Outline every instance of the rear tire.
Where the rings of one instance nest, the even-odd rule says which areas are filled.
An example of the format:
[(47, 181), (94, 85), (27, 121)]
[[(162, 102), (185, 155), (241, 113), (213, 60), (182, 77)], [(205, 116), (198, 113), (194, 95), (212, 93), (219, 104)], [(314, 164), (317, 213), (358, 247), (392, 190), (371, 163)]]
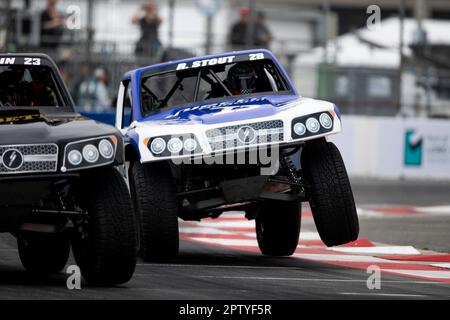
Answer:
[(359, 232), (359, 223), (354, 199), (351, 187), (342, 157), (339, 151), (335, 145), (322, 140), (317, 142), (309, 143), (303, 149), (301, 158), (304, 175), (311, 187), (310, 194), (310, 204), (317, 229), (323, 242), (328, 246), (335, 246), (340, 245), (357, 240)]
[(301, 205), (297, 202), (288, 202), (282, 201), (266, 200), (261, 204), (255, 221), (256, 225), (257, 241), (262, 254), (269, 256), (291, 256), (295, 251), (299, 241), (301, 218)]
[(78, 236), (72, 240), (73, 252), (77, 263), (85, 280), (91, 285), (110, 286), (124, 283), (130, 280), (135, 270), (137, 249), (136, 240), (136, 230), (132, 204), (128, 189), (124, 180), (117, 170), (113, 168), (107, 168), (100, 170), (96, 170), (88, 176), (83, 177), (82, 184), (82, 199), (87, 201), (82, 205), (88, 213), (87, 237)]
[(70, 241), (61, 234), (51, 234), (29, 233), (24, 233), (17, 239), (19, 254), (22, 264), (27, 271), (33, 273), (51, 274), (61, 272), (67, 263), (70, 251)]
[(132, 164), (130, 171), (130, 186), (135, 207), (135, 211), (139, 226), (140, 251), (142, 256), (145, 261), (161, 261), (173, 259), (178, 255), (179, 248), (178, 206), (176, 200), (176, 188), (174, 183), (169, 165), (163, 162), (155, 163), (144, 165), (137, 161)]

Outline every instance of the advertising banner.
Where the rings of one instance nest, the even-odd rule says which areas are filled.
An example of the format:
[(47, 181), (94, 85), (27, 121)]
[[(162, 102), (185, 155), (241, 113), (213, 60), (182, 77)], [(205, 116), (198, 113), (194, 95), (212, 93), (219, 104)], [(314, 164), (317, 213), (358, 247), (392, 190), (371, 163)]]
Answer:
[(363, 176), (385, 178), (419, 178), (450, 179), (450, 121), (429, 119), (412, 119), (351, 116), (343, 116), (343, 134), (329, 139), (338, 145), (346, 162), (349, 174), (355, 176)]

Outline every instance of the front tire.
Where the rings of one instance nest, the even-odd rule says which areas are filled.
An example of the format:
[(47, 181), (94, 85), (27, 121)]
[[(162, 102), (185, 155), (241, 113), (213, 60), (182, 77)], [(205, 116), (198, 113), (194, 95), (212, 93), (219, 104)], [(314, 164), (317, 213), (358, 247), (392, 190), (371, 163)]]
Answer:
[(340, 245), (357, 240), (359, 232), (359, 226), (357, 213), (354, 199), (351, 187), (342, 157), (336, 146), (332, 143), (320, 140), (320, 141), (309, 143), (303, 148), (301, 161), (304, 175), (311, 187), (310, 192), (310, 204), (317, 229), (322, 241), (328, 246), (335, 246)]
[(126, 183), (117, 170), (111, 167), (91, 172), (88, 176), (84, 176), (82, 182), (82, 198), (86, 202), (82, 205), (88, 214), (87, 233), (83, 236), (77, 236), (73, 239), (72, 244), (75, 259), (85, 280), (90, 284), (104, 286), (118, 285), (130, 281), (135, 269), (137, 248), (136, 241), (136, 231), (132, 203)]
[(169, 165), (163, 162), (155, 163), (144, 165), (137, 161), (132, 164), (130, 171), (130, 186), (135, 206), (135, 210), (139, 226), (140, 250), (142, 256), (145, 261), (163, 261), (175, 258), (178, 254), (179, 248), (178, 207), (176, 200), (176, 188), (174, 183)]
[(23, 233), (17, 240), (19, 255), (22, 264), (27, 271), (33, 273), (51, 274), (61, 272), (67, 263), (70, 251), (70, 242), (68, 238), (63, 235), (57, 234)]
[(289, 202), (281, 201), (267, 200), (262, 203), (255, 220), (257, 237), (258, 244), (262, 254), (269, 256), (291, 256), (295, 251), (299, 241), (301, 218), (301, 206), (299, 202)]

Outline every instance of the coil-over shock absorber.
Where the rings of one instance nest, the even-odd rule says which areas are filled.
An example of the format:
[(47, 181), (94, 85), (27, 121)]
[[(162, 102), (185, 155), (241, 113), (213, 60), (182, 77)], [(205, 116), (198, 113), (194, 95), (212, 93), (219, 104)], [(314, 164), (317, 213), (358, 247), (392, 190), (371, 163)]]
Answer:
[(302, 179), (300, 175), (298, 173), (297, 169), (292, 160), (290, 157), (291, 156), (297, 152), (298, 152), (299, 148), (295, 148), (294, 150), (289, 152), (283, 153), (280, 154), (280, 163), (282, 168), (286, 171), (288, 179), (291, 184), (291, 189), (294, 191), (300, 191), (300, 190), (303, 186)]
[(194, 174), (193, 169), (191, 166), (187, 166), (186, 168), (185, 166), (184, 182), (183, 189), (184, 192), (188, 192), (192, 190), (194, 182)]

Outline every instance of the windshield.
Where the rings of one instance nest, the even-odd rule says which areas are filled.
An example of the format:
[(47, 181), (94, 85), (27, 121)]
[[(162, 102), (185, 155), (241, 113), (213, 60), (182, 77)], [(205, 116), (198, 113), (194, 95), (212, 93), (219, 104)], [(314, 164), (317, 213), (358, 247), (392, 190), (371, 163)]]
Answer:
[(65, 107), (64, 103), (57, 86), (52, 69), (47, 66), (12, 65), (10, 66), (0, 66), (0, 110), (25, 107), (26, 108), (48, 107), (55, 108), (61, 108)]
[(290, 89), (273, 61), (269, 59), (254, 61), (244, 61), (203, 67), (195, 68), (186, 68), (182, 70), (162, 73), (142, 78), (141, 88), (142, 112), (144, 116), (152, 113), (159, 109), (176, 107), (187, 103), (207, 101), (213, 99), (222, 98), (230, 96), (239, 97), (255, 94), (268, 93), (275, 94), (288, 92)]

